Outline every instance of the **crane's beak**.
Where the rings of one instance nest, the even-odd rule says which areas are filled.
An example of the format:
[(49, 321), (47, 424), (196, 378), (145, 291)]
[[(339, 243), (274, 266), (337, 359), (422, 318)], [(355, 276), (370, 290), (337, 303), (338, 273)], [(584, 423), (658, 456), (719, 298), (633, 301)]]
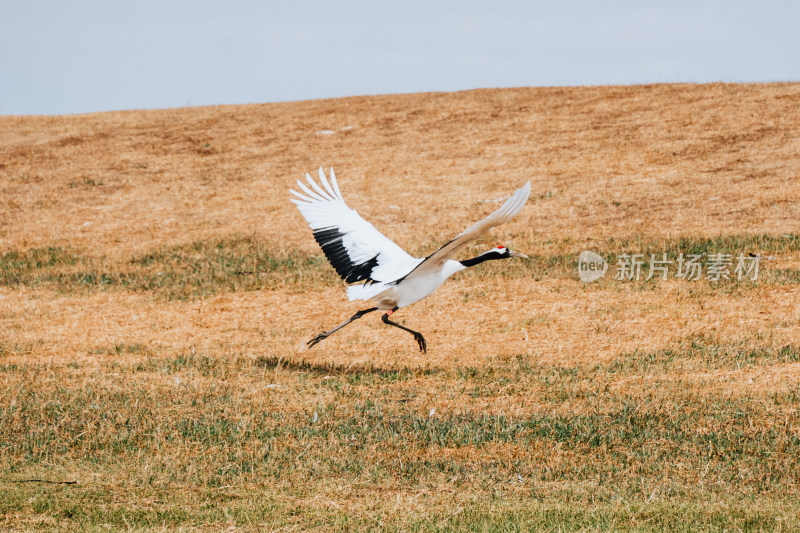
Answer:
[(527, 255), (517, 252), (509, 250), (509, 254), (514, 257), (526, 258), (530, 258)]

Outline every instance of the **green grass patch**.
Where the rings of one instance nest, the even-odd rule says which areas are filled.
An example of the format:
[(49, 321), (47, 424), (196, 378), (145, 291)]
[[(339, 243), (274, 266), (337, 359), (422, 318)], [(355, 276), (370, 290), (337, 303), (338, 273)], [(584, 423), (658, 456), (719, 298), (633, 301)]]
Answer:
[[(529, 278), (538, 281), (549, 279), (578, 279), (578, 262), (581, 251), (595, 251), (608, 262), (608, 269), (601, 284), (614, 284), (630, 283), (640, 287), (654, 288), (662, 281), (663, 271), (654, 268), (651, 274), (651, 261), (666, 261), (668, 279), (676, 279), (680, 260), (683, 272), (691, 255), (698, 256), (702, 266), (699, 279), (690, 282), (714, 290), (732, 291), (765, 285), (800, 284), (800, 271), (774, 267), (775, 263), (765, 258), (797, 254), (800, 250), (800, 234), (789, 233), (780, 235), (764, 234), (756, 235), (744, 234), (714, 237), (682, 237), (670, 239), (657, 239), (650, 236), (637, 236), (624, 238), (590, 239), (580, 242), (568, 238), (558, 242), (530, 243), (533, 249), (545, 248), (548, 253), (532, 254), (528, 260), (492, 261), (461, 274), (486, 279), (494, 277)], [(623, 254), (639, 256), (638, 280), (634, 273), (624, 279), (620, 273), (620, 258)], [(708, 279), (708, 267), (711, 262), (711, 255), (724, 255), (726, 278), (721, 276), (719, 280)], [(753, 260), (750, 254), (761, 256), (756, 277), (750, 269)], [(741, 277), (736, 272), (740, 255), (744, 257)], [(475, 247), (473, 252), (478, 253), (481, 248)]]
[(64, 292), (85, 292), (115, 288), (140, 292), (150, 292), (167, 299), (189, 299), (202, 298), (224, 291), (238, 292), (280, 287), (312, 286), (338, 283), (338, 278), (323, 256), (276, 255), (253, 237), (236, 236), (231, 238), (197, 242), (160, 248), (132, 258), (124, 263), (111, 263), (105, 258), (82, 255), (75, 250), (59, 248), (45, 248), (6, 253), (0, 257), (0, 285), (21, 285), (52, 288)]
[[(165, 299), (197, 299), (223, 292), (249, 291), (281, 287), (302, 289), (343, 284), (322, 254), (275, 253), (253, 236), (236, 235), (225, 238), (160, 247), (122, 262), (112, 262), (103, 257), (86, 256), (71, 248), (51, 247), (6, 252), (0, 256), (0, 285), (46, 287), (69, 293), (116, 289), (153, 293)], [(737, 235), (713, 238), (682, 238), (663, 241), (641, 237), (618, 239), (610, 238), (601, 243), (587, 242), (581, 247), (603, 254), (610, 266), (602, 283), (634, 283), (638, 286), (654, 288), (661, 281), (659, 271), (649, 281), (651, 253), (660, 261), (666, 253), (670, 278), (676, 277), (678, 257), (699, 254), (703, 264), (702, 279), (691, 282), (713, 290), (736, 291), (764, 285), (800, 284), (800, 271), (772, 267), (770, 261), (760, 260), (758, 278), (752, 282), (747, 275), (739, 282), (735, 272), (738, 254), (744, 254), (748, 261), (751, 253), (765, 256), (800, 252), (800, 234), (780, 235)], [(458, 275), (470, 278), (527, 278), (537, 281), (548, 279), (577, 279), (579, 249), (575, 249), (576, 243), (555, 243), (557, 250), (525, 260), (493, 261)], [(639, 281), (616, 280), (618, 255), (623, 254), (642, 254)], [(714, 282), (706, 279), (710, 253), (731, 255), (727, 269), (729, 278)]]
[[(685, 530), (681, 517), (692, 516), (692, 530), (756, 529), (797, 523), (797, 475), (800, 468), (799, 391), (791, 386), (775, 392), (720, 390), (690, 381), (694, 370), (792, 364), (798, 359), (796, 347), (770, 348), (746, 345), (720, 345), (706, 337), (691, 337), (671, 351), (630, 353), (604, 364), (567, 367), (538, 364), (533, 356), (514, 357), (491, 366), (417, 371), (406, 369), (345, 369), (250, 355), (219, 357), (207, 352), (156, 357), (146, 345), (112, 345), (97, 365), (7, 364), (0, 375), (8, 395), (0, 395), (0, 506), (6, 516), (73, 529), (203, 527), (262, 524), (333, 529), (446, 530), (615, 529), (632, 531)], [(386, 516), (397, 496), (431, 498), (422, 506)], [(76, 486), (17, 483), (30, 478), (79, 481)], [(443, 486), (462, 499), (437, 499)], [(318, 501), (336, 503), (320, 509)]]

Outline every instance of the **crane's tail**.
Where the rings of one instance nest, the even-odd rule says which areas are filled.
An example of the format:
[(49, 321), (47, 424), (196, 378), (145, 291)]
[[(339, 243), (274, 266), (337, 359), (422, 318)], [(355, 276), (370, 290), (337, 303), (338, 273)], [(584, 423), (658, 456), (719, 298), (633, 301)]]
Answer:
[(347, 289), (347, 293), (349, 300), (370, 300), (384, 291), (391, 288), (382, 283), (372, 283), (370, 284), (362, 284), (349, 286)]

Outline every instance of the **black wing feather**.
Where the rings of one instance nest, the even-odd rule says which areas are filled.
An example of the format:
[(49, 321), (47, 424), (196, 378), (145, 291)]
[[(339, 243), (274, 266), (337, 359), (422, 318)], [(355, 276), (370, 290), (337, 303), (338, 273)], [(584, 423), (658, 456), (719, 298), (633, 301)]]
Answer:
[(365, 280), (370, 284), (372, 281), (371, 276), (373, 269), (378, 265), (378, 257), (377, 255), (365, 262), (356, 265), (350, 258), (343, 244), (342, 240), (345, 234), (341, 233), (337, 227), (329, 227), (327, 228), (321, 228), (313, 231), (315, 239), (322, 249), (325, 255), (340, 277), (348, 283), (354, 283)]

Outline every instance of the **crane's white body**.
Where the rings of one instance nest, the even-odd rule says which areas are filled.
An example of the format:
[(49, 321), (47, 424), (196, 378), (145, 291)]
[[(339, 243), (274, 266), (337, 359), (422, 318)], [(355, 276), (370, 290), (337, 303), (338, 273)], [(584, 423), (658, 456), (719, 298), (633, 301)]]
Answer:
[(430, 271), (424, 271), (420, 274), (414, 271), (410, 272), (399, 284), (374, 283), (350, 286), (347, 291), (349, 300), (372, 300), (376, 302), (379, 310), (387, 310), (395, 308), (403, 308), (420, 300), (431, 294), (452, 275), (467, 268), (458, 261), (448, 260), (443, 268)]
[(381, 311), (408, 306), (428, 296), (453, 274), (468, 267), (452, 258), (459, 250), (491, 229), (512, 219), (524, 207), (530, 192), (530, 183), (517, 190), (498, 210), (461, 233), (454, 239), (426, 258), (414, 258), (360, 216), (344, 202), (332, 168), (330, 172), (330, 184), (321, 168), (319, 172), (320, 186), (307, 174), (308, 186), (298, 181), (302, 193), (291, 191), (296, 197), (291, 199), (298, 207), (314, 233), (316, 239), (340, 276), (349, 283), (363, 281), (365, 283), (348, 287), (347, 293), (350, 300), (373, 300)]

